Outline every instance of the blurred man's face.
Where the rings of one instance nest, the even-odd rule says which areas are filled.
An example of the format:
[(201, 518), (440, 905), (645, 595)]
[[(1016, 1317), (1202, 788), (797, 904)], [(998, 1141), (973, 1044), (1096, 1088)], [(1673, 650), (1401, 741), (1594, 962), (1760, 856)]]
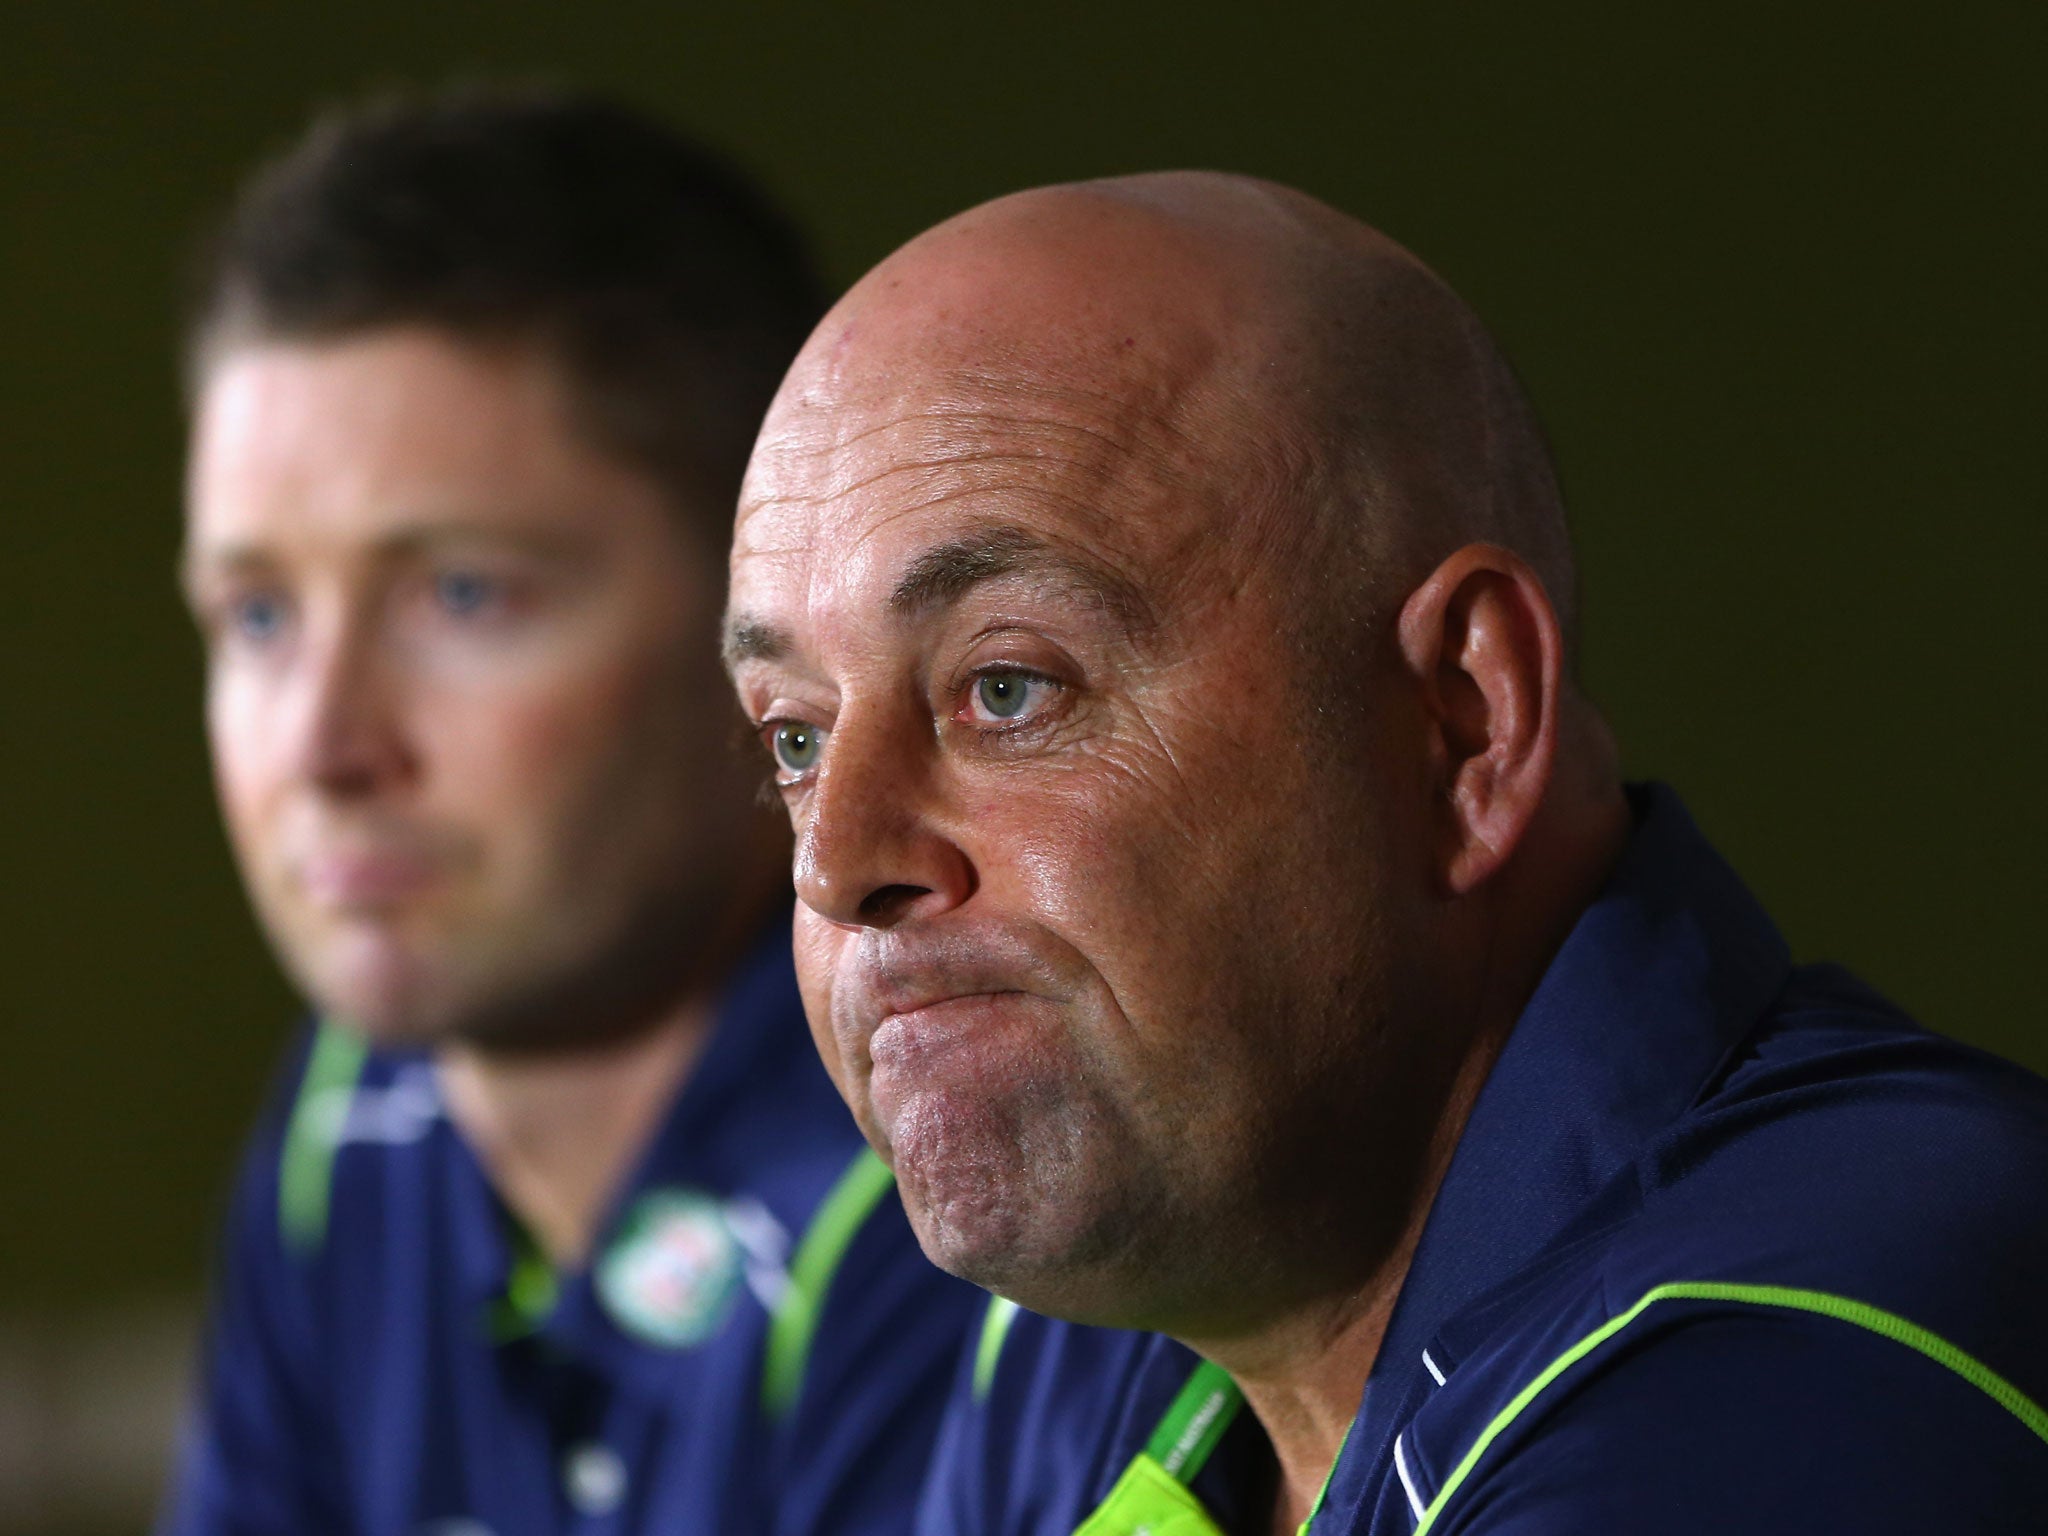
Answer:
[(394, 329), (327, 344), (251, 344), (225, 353), (206, 378), (192, 447), (185, 581), (208, 647), (207, 717), (220, 797), (244, 878), (282, 959), (317, 1005), (385, 1040), (554, 1045), (630, 1027), (672, 994), (733, 880), (746, 819), (728, 762), (728, 708), (714, 658), (716, 583), (656, 485), (571, 434), (553, 371), (528, 349), (482, 349), (424, 329)]
[(892, 1162), (926, 1251), (946, 1267), (1035, 1307), (1089, 1320), (1216, 1327), (1207, 1300), (1295, 1262), (1258, 1242), (1375, 1138), (1368, 1095), (1399, 927), (1386, 902), (1390, 862), (1355, 678), (1337, 689), (1310, 664), (1300, 637), (1317, 589), (1313, 574), (1259, 551), (1301, 546), (1262, 524), (1255, 491), (1228, 479), (1229, 437), (1212, 437), (1223, 469), (1185, 457), (1219, 420), (1157, 422), (1103, 390), (985, 390), (967, 374), (851, 399), (789, 390), (758, 447), (736, 536), (726, 647), (743, 706), (758, 726), (796, 832), (797, 964), (822, 1054), (869, 1136)]

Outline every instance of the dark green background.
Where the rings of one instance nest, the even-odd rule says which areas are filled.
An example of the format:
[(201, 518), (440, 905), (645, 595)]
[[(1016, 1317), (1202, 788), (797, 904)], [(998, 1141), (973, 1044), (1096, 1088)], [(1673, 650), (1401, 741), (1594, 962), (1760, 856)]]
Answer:
[(0, 1042), (0, 1309), (23, 1316), (197, 1286), (218, 1187), (293, 1007), (247, 920), (214, 820), (199, 734), (197, 654), (173, 594), (181, 426), (172, 377), (174, 273), (191, 230), (252, 158), (292, 136), (310, 106), (372, 84), (510, 67), (612, 86), (733, 149), (797, 207), (842, 281), (936, 218), (992, 194), (1051, 179), (1189, 163), (1245, 169), (1297, 183), (1394, 231), (1461, 287), (1502, 334), (1553, 428), (1573, 500), (1588, 593), (1585, 676), (1617, 726), (1632, 772), (1673, 778), (1806, 955), (1843, 957), (1943, 1027), (2048, 1067), (2037, 988), (2043, 715), (2035, 606), (2042, 565), (2044, 59), (2039, 4), (1693, 6), (1477, 4), (1309, 8), (1115, 4), (1075, 7), (472, 4), (104, 5), (9, 5), (0, 24), (0, 441), (4, 527), (5, 1013)]

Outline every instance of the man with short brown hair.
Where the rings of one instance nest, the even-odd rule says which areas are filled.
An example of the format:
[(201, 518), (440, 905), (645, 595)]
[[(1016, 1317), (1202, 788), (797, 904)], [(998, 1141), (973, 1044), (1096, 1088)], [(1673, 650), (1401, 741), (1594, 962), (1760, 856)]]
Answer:
[(865, 1149), (809, 1049), (789, 964), (783, 833), (756, 809), (757, 774), (737, 761), (715, 642), (729, 506), (761, 411), (822, 300), (796, 234), (746, 181), (648, 118), (588, 96), (478, 88), (382, 102), (330, 117), (247, 186), (209, 259), (188, 349), (194, 416), (184, 580), (207, 647), (207, 717), (221, 802), (246, 883), (282, 961), (319, 1012), (251, 1149), (235, 1199), (201, 1400), (165, 1531), (510, 1535), (564, 1531), (896, 1534), (908, 1521), (952, 1355), (976, 1298), (918, 1255), (885, 1170)]

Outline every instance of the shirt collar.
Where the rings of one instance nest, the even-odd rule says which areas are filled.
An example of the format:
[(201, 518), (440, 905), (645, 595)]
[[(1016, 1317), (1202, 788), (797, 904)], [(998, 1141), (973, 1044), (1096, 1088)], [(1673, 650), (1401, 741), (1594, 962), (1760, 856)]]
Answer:
[(1791, 963), (1784, 941), (1753, 896), (1702, 836), (1674, 792), (1654, 784), (1629, 790), (1637, 821), (1630, 841), (1603, 891), (1576, 923), (1525, 1007), (1474, 1106), (1431, 1210), (1329, 1495), (1340, 1505), (1340, 1484), (1365, 1479), (1382, 1458), (1424, 1372), (1422, 1353), (1453, 1316), (1520, 1271), (1616, 1175), (1683, 1111), (1784, 984)]
[[(644, 1191), (658, 1184), (718, 1181), (716, 1124), (725, 1117), (750, 1113), (748, 1085), (771, 1076), (770, 1061), (811, 1049), (793, 971), (787, 919), (771, 924), (742, 955), (722, 989), (708, 1041), (632, 1172), (614, 1197), (591, 1251), (602, 1254), (620, 1220)], [(473, 1153), (450, 1122), (440, 1130), (457, 1149), (452, 1172), (457, 1185), (456, 1244), (463, 1289), (480, 1314), (497, 1316), (521, 1270), (522, 1247), (513, 1221)], [(564, 1277), (575, 1312), (585, 1310), (580, 1277)]]

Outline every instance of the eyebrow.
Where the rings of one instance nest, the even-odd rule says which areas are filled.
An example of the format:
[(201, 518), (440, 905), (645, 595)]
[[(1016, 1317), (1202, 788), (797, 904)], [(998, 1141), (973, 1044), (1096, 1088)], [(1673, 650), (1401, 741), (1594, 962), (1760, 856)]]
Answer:
[(907, 618), (956, 603), (977, 585), (1022, 572), (1042, 572), (1059, 576), (1089, 601), (1115, 615), (1130, 630), (1151, 626), (1151, 612), (1141, 593), (1121, 575), (1090, 560), (1068, 553), (1021, 529), (1006, 525), (982, 529), (929, 549), (915, 559), (892, 591), (887, 605), (895, 615)]
[[(524, 526), (481, 526), (460, 521), (432, 521), (398, 527), (370, 541), (368, 553), (377, 562), (414, 558), (447, 545), (478, 544), (516, 550), (541, 558), (573, 559), (583, 552), (585, 542), (575, 532)], [(188, 586), (204, 575), (266, 569), (279, 563), (276, 553), (263, 543), (238, 541), (212, 546), (183, 544), (178, 559), (179, 580)]]
[(187, 542), (180, 546), (177, 559), (177, 570), (180, 580), (188, 583), (203, 573), (219, 570), (230, 571), (262, 566), (272, 563), (268, 554), (257, 546), (241, 544), (202, 548)]
[(788, 632), (763, 621), (743, 615), (734, 615), (726, 621), (721, 647), (723, 658), (729, 671), (748, 660), (779, 660), (794, 650), (794, 642)]
[(242, 579), (273, 570), (277, 563), (270, 552), (258, 546), (240, 543), (201, 550), (188, 542), (180, 547), (173, 578), (186, 602), (197, 605), (215, 581)]

